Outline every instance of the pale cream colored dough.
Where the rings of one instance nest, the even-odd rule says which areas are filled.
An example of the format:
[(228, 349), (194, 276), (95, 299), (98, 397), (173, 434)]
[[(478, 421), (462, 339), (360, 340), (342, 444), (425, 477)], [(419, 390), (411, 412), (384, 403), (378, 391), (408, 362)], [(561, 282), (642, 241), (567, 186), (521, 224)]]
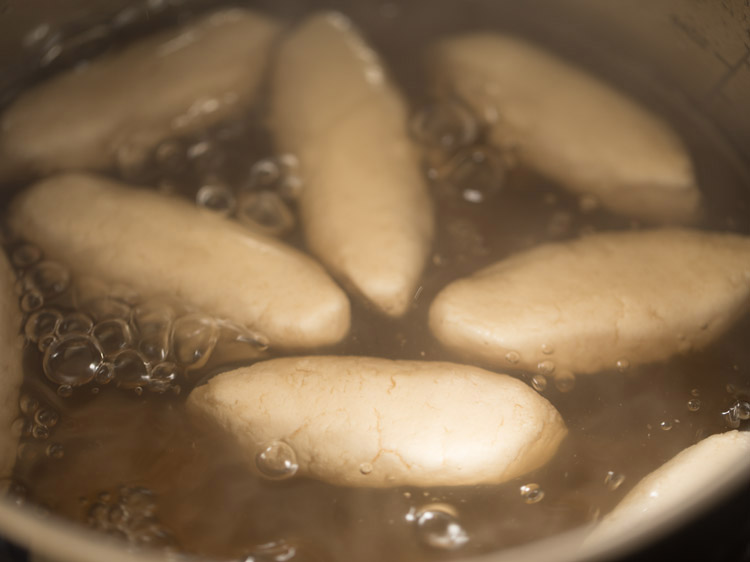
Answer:
[(114, 166), (118, 151), (125, 151), (130, 159), (145, 153), (166, 138), (185, 134), (208, 126), (246, 109), (253, 103), (266, 68), (270, 49), (279, 29), (276, 22), (260, 14), (241, 9), (225, 9), (207, 15), (179, 29), (166, 31), (139, 41), (113, 54), (104, 56), (52, 78), (29, 90), (16, 100), (0, 118), (0, 179), (31, 174), (47, 174), (54, 171), (87, 169), (100, 170)]
[(433, 233), (433, 210), (419, 167), (419, 159), (407, 135), (408, 110), (401, 95), (389, 79), (378, 57), (364, 41), (346, 17), (333, 11), (308, 18), (283, 44), (276, 60), (272, 89), (272, 126), (277, 147), (298, 155), (305, 184), (300, 201), (301, 217), (308, 245), (333, 273), (381, 311), (392, 316), (400, 316), (408, 310), (429, 251)]
[(0, 478), (10, 477), (16, 458), (19, 437), (12, 428), (13, 422), (19, 415), (19, 391), (23, 377), (22, 362), (23, 339), (20, 334), (22, 320), (17, 297), (14, 290), (15, 275), (4, 253), (0, 251)]
[(504, 367), (516, 367), (533, 371), (587, 373), (656, 361), (705, 347), (726, 331), (747, 310), (750, 303), (750, 238), (730, 234), (674, 229), (599, 233), (569, 242), (548, 244), (509, 257), (472, 275), (447, 285), (432, 303), (429, 315), (430, 329), (443, 344), (466, 355)]
[(591, 196), (607, 209), (630, 216), (664, 223), (690, 223), (699, 217), (701, 199), (688, 149), (669, 124), (624, 94), (583, 70), (549, 52), (515, 37), (498, 34), (481, 33), (455, 37), (440, 42), (433, 51), (433, 62), (438, 82), (464, 100), (476, 113), (489, 121), (489, 138), (492, 143), (515, 154), (522, 163), (541, 172), (575, 194)]
[(451, 486), (505, 482), (543, 465), (554, 455), (567, 430), (558, 412), (548, 401), (518, 379), (473, 367), (440, 362), (397, 361), (360, 357), (305, 357), (276, 359), (221, 374), (193, 391), (187, 402), (192, 411), (206, 413), (237, 438), (251, 465), (264, 444), (283, 440), (295, 451), (301, 474), (335, 484), (366, 487), (417, 486)]
[(741, 464), (750, 467), (750, 432), (734, 431), (713, 435), (684, 450), (660, 467), (642, 479), (599, 524), (586, 539), (585, 546), (607, 542), (637, 527), (647, 527), (650, 521), (654, 521), (673, 511), (680, 509), (703, 490), (721, 478), (729, 468)]
[(144, 295), (169, 294), (199, 307), (206, 313), (258, 330), (269, 338), (272, 346), (308, 348), (336, 343), (348, 334), (350, 318), (349, 301), (345, 294), (315, 261), (278, 240), (252, 232), (240, 225), (180, 199), (166, 197), (149, 190), (125, 186), (103, 178), (78, 173), (51, 177), (23, 191), (11, 205), (8, 222), (15, 234), (40, 246), (49, 257), (62, 261), (76, 276), (92, 276), (114, 284), (121, 283)]

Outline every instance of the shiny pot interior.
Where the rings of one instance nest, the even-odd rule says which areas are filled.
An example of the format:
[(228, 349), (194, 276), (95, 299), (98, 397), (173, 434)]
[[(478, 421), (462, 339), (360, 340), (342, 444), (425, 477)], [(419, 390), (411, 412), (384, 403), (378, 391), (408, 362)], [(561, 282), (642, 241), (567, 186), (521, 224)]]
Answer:
[[(714, 5), (696, 0), (631, 0), (627, 4), (589, 0), (538, 0), (531, 2), (468, 2), (446, 1), (436, 6), (429, 2), (419, 2), (427, 27), (459, 27), (477, 20), (477, 14), (493, 14), (490, 19), (553, 48), (637, 96), (650, 107), (670, 118), (677, 128), (683, 126), (726, 154), (734, 175), (744, 175), (744, 186), (750, 186), (747, 174), (750, 163), (750, 8), (741, 0)], [(661, 536), (748, 483), (747, 466), (737, 466), (675, 516), (654, 523), (596, 551), (581, 551), (580, 540), (585, 530), (573, 531), (532, 544), (474, 558), (478, 560), (532, 560), (551, 556), (559, 560), (611, 558), (633, 550)], [(130, 3), (126, 2), (70, 0), (64, 3), (40, 0), (0, 2), (0, 68), (10, 69), (0, 89), (12, 96), (18, 80), (29, 76), (27, 54), (20, 48), (25, 36), (41, 23), (60, 24), (104, 20)], [(63, 521), (38, 517), (29, 510), (5, 503), (0, 504), (1, 533), (34, 551), (57, 560), (145, 560), (151, 555), (123, 553), (120, 546)], [(377, 6), (372, 2), (342, 2), (320, 3), (343, 11), (364, 22)], [(252, 3), (277, 14), (294, 16), (301, 10), (300, 2), (290, 1)], [(415, 90), (418, 77), (398, 76), (405, 89)], [(385, 47), (393, 52), (410, 46), (394, 43)], [(691, 115), (690, 123), (679, 123), (682, 115)]]

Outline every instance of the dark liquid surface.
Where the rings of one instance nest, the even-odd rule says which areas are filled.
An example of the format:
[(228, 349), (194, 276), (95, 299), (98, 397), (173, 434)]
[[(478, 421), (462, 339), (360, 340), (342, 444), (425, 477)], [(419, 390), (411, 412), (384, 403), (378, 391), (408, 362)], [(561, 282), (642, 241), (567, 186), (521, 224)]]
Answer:
[[(558, 453), (547, 466), (503, 485), (456, 488), (372, 490), (337, 487), (302, 478), (273, 482), (253, 476), (233, 442), (214, 427), (190, 418), (184, 410), (184, 396), (137, 394), (104, 386), (96, 396), (83, 388), (69, 398), (60, 398), (41, 370), (41, 354), (28, 350), (25, 391), (61, 413), (50, 438), (64, 446), (64, 457), (53, 460), (43, 453), (48, 441), (30, 439), (16, 469), (16, 478), (29, 489), (29, 498), (66, 517), (87, 523), (92, 505), (102, 491), (115, 496), (121, 486), (145, 487), (155, 494), (156, 516), (177, 549), (217, 558), (241, 558), (265, 542), (288, 541), (297, 545), (300, 560), (412, 561), (460, 557), (521, 544), (590, 522), (613, 507), (640, 478), (700, 438), (729, 428), (723, 413), (737, 400), (750, 397), (750, 356), (746, 344), (750, 320), (745, 318), (719, 341), (704, 350), (665, 363), (577, 377), (573, 390), (561, 393), (550, 379), (541, 393), (557, 407), (571, 432)], [(425, 320), (431, 300), (444, 285), (510, 254), (544, 242), (572, 238), (592, 231), (638, 228), (642, 226), (598, 209), (583, 210), (579, 201), (527, 169), (509, 170), (501, 190), (479, 203), (467, 201), (454, 191), (434, 184), (438, 231), (432, 254), (410, 312), (400, 320), (387, 320), (353, 299), (353, 329), (343, 344), (319, 352), (421, 360), (448, 360), (488, 367), (444, 350), (430, 334)], [(444, 3), (429, 20), (420, 17), (416, 7), (358, 3), (347, 10), (384, 58), (416, 111), (431, 94), (420, 56), (425, 45), (448, 32), (479, 28), (508, 29), (544, 41), (545, 25), (534, 26), (527, 14), (505, 8), (491, 9), (489, 3), (469, 2), (465, 10)], [(746, 171), (736, 169), (733, 157), (701, 120), (645, 90), (642, 98), (674, 121), (693, 153), (708, 212), (702, 228), (750, 233)], [(262, 107), (250, 116), (243, 131), (229, 141), (215, 141), (221, 127), (204, 135), (225, 154), (220, 170), (229, 183), (246, 174), (248, 162), (274, 154), (268, 131), (263, 128)], [(435, 501), (452, 505), (470, 541), (451, 553), (429, 546), (407, 514)], [(267, 3), (268, 10), (295, 21), (306, 11), (290, 2)], [(528, 483), (537, 483), (545, 495), (540, 501), (528, 504), (519, 489)], [(196, 178), (175, 176), (171, 180), (185, 196), (194, 197)], [(240, 362), (216, 358), (209, 370), (192, 375), (193, 382)], [(159, 170), (138, 170), (138, 181), (157, 186)], [(285, 240), (304, 248), (300, 232), (294, 229)], [(505, 371), (531, 384), (532, 373)]]

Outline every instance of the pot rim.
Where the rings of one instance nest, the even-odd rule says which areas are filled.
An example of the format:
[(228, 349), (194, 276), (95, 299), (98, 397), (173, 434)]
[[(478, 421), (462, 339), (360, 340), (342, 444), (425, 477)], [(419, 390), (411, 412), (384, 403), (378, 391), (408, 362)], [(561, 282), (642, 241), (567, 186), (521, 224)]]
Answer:
[[(458, 559), (454, 562), (530, 562), (548, 558), (551, 553), (557, 562), (608, 560), (629, 554), (637, 548), (646, 546), (686, 523), (692, 518), (725, 500), (731, 493), (750, 480), (750, 457), (742, 462), (729, 466), (720, 478), (708, 483), (688, 501), (674, 510), (646, 518), (616, 538), (606, 543), (583, 544), (585, 538), (594, 525), (589, 524), (534, 542), (472, 557)], [(152, 550), (129, 547), (123, 542), (56, 515), (40, 514), (39, 510), (27, 505), (16, 505), (6, 498), (0, 498), (0, 530), (6, 538), (36, 554), (55, 560), (75, 562), (162, 562), (174, 560), (176, 555)], [(207, 561), (205, 557), (179, 554), (178, 559), (184, 561)]]

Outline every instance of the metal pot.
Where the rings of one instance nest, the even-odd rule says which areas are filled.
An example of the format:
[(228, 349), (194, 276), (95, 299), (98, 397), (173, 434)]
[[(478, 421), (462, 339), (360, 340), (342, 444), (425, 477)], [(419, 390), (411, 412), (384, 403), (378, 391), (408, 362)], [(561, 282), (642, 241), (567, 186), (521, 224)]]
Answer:
[[(733, 154), (739, 169), (750, 170), (750, 6), (746, 0), (728, 0), (722, 3), (699, 0), (631, 0), (622, 3), (609, 0), (541, 0), (519, 1), (445, 0), (440, 3), (421, 2), (431, 18), (425, 25), (443, 26), (465, 18), (481, 18), (482, 13), (491, 11), (494, 18), (541, 39), (643, 99), (667, 115), (693, 115), (692, 127), (700, 127), (701, 133)], [(730, 468), (722, 480), (713, 483), (680, 510), (621, 537), (618, 541), (587, 552), (579, 546), (586, 529), (580, 529), (522, 547), (474, 559), (490, 561), (553, 559), (557, 560), (610, 559), (634, 556), (644, 559), (683, 554), (693, 559), (750, 559), (748, 540), (750, 525), (750, 464)], [(74, 562), (165, 561), (157, 554), (130, 553), (122, 549), (122, 545), (73, 524), (20, 507), (0, 500), (0, 535), (45, 559)], [(21, 48), (24, 36), (42, 23), (69, 25), (102, 19), (134, 3), (124, 0), (0, 0), (0, 68), (9, 70), (0, 81), (0, 92), (13, 86), (12, 80), (27, 73), (28, 53)], [(278, 2), (255, 2), (274, 11), (293, 13), (300, 2), (285, 0)], [(369, 11), (376, 3), (354, 0), (342, 3), (348, 11)]]

